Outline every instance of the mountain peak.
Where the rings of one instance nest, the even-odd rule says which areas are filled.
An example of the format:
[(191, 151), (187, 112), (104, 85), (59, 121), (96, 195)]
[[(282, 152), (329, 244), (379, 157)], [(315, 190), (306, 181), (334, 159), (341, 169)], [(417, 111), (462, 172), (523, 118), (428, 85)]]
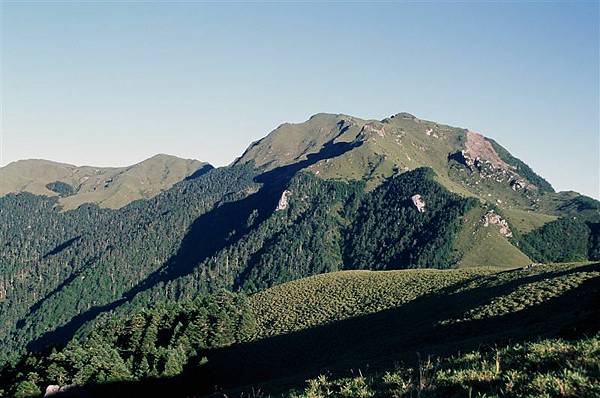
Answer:
[(401, 112), (389, 117), (392, 119), (396, 118), (409, 119), (417, 119), (415, 116), (409, 113), (405, 112)]
[[(252, 144), (235, 163), (243, 163), (253, 161), (256, 166), (268, 170), (286, 165), (302, 162), (305, 169), (325, 179), (366, 180), (370, 188), (377, 186), (390, 176), (421, 167), (428, 167), (434, 170), (440, 181), (447, 189), (465, 196), (475, 196), (485, 201), (492, 200), (505, 206), (527, 206), (535, 204), (535, 198), (540, 192), (553, 190), (549, 184), (498, 144), (477, 132), (420, 119), (407, 112), (401, 112), (381, 121), (361, 119), (357, 117), (341, 114), (317, 113), (304, 122), (282, 124), (262, 139)], [(335, 146), (339, 149), (347, 144), (347, 150), (331, 152), (327, 149)]]

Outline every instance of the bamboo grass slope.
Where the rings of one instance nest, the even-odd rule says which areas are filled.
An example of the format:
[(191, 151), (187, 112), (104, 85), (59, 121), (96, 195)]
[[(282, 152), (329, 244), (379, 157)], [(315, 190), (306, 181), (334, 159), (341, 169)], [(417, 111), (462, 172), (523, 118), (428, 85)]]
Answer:
[(17, 161), (0, 168), (0, 196), (10, 193), (25, 192), (41, 195), (59, 197), (58, 203), (60, 207), (66, 210), (74, 209), (85, 203), (95, 203), (102, 207), (115, 209), (120, 208), (135, 200), (152, 198), (162, 191), (169, 189), (176, 183), (190, 176), (213, 168), (209, 164), (198, 161), (160, 154), (128, 167), (103, 168), (87, 166), (78, 167), (73, 165), (34, 159)]
[(596, 335), (574, 341), (566, 341), (559, 339), (548, 339), (537, 342), (496, 347), (454, 356), (429, 358), (420, 363), (417, 369), (400, 367), (380, 374), (362, 374), (352, 377), (332, 379), (324, 375), (306, 382), (306, 388), (289, 392), (289, 398), (394, 397), (422, 396), (443, 398), (468, 396), (503, 397), (592, 397), (600, 395), (600, 372), (598, 368), (598, 356), (600, 356), (600, 335)]

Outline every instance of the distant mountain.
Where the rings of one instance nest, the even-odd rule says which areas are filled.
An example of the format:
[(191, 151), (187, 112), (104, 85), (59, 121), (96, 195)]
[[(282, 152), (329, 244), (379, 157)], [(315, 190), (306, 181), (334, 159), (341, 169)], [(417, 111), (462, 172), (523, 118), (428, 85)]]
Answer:
[(59, 196), (58, 204), (65, 210), (73, 209), (84, 203), (95, 203), (102, 207), (117, 209), (135, 200), (151, 198), (201, 169), (205, 170), (211, 168), (209, 164), (194, 160), (182, 159), (174, 156), (159, 154), (134, 165), (125, 167), (112, 167), (106, 168), (87, 166), (78, 166), (37, 159), (16, 161), (0, 168), (0, 195), (19, 192), (28, 192), (38, 195)]
[[(512, 269), (538, 262), (562, 262), (600, 259), (600, 202), (573, 192), (555, 193), (550, 184), (496, 142), (470, 130), (421, 120), (405, 112), (377, 122), (344, 115), (317, 114), (304, 123), (283, 125), (249, 147), (232, 165), (215, 169), (192, 161), (173, 179), (164, 160), (141, 167), (144, 162), (106, 178), (74, 171), (73, 166), (58, 165), (35, 185), (31, 174), (14, 172), (19, 162), (1, 169), (20, 193), (0, 196), (0, 314), (0, 360), (13, 358), (25, 349), (36, 351), (50, 344), (62, 344), (87, 331), (95, 321), (109, 312), (126, 314), (159, 300), (179, 300), (222, 289), (250, 293), (312, 275), (343, 270), (391, 270), (411, 268), (462, 268), (478, 266)], [(114, 187), (130, 192), (128, 180), (136, 180), (135, 198), (144, 197), (138, 187), (144, 185), (148, 197), (113, 210), (70, 200)], [(120, 207), (109, 201), (116, 193), (96, 202), (105, 207)], [(160, 183), (167, 181), (173, 186), (161, 188)]]

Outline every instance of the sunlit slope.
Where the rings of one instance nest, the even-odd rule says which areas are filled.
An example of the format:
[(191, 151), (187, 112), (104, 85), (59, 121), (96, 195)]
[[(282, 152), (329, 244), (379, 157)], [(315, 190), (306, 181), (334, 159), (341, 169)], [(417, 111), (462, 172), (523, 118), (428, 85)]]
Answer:
[[(240, 158), (236, 160), (236, 164), (251, 162), (258, 167), (267, 170), (293, 165), (326, 179), (354, 180), (365, 181), (368, 189), (372, 189), (385, 181), (389, 177), (422, 167), (432, 168), (436, 175), (436, 180), (449, 190), (466, 197), (475, 197), (485, 204), (497, 206), (521, 233), (525, 233), (540, 227), (555, 218), (576, 212), (589, 199), (578, 194), (567, 192), (555, 193), (551, 185), (528, 166), (491, 138), (465, 128), (455, 127), (421, 119), (407, 113), (400, 113), (381, 120), (367, 120), (348, 115), (319, 113), (302, 123), (284, 123), (264, 138), (252, 144)], [(592, 204), (593, 212), (598, 213), (598, 204)]]
[(421, 296), (435, 292), (477, 276), (484, 275), (494, 271), (489, 268), (473, 270), (434, 270), (430, 269), (393, 271), (345, 271), (323, 274), (285, 283), (257, 293), (250, 297), (250, 306), (259, 322), (259, 335), (274, 335), (308, 328), (318, 325), (397, 307)]
[(456, 241), (455, 247), (458, 252), (462, 253), (462, 257), (456, 266), (461, 267), (474, 267), (489, 266), (507, 269), (522, 267), (532, 263), (532, 260), (523, 253), (518, 247), (511, 243), (510, 238), (502, 234), (500, 228), (495, 225), (490, 225), (486, 226), (482, 220), (485, 216), (486, 210), (480, 207), (473, 209), (467, 213), (463, 220), (463, 227)]
[[(581, 264), (549, 264), (526, 269), (517, 269), (503, 273), (501, 267), (484, 267), (448, 270), (434, 270), (430, 269), (389, 271), (341, 271), (309, 277), (275, 286), (250, 296), (250, 306), (259, 323), (258, 333), (262, 336), (282, 334), (395, 308), (430, 295), (448, 295), (472, 292), (470, 302), (464, 304), (464, 313), (460, 306), (451, 309), (453, 313), (439, 315), (449, 317), (440, 323), (451, 323), (459, 319), (479, 319), (489, 316), (507, 314), (541, 303), (577, 287), (586, 280), (600, 277), (600, 264), (591, 265)], [(520, 286), (512, 290), (506, 288), (512, 284)]]
[(101, 207), (117, 209), (135, 200), (151, 198), (208, 165), (196, 160), (182, 159), (167, 155), (157, 155), (131, 166), (106, 168), (87, 166), (76, 166), (44, 160), (24, 160), (11, 163), (0, 169), (0, 196), (14, 192), (29, 192), (37, 195), (60, 196), (59, 203), (65, 210), (76, 208), (83, 203), (96, 203)]

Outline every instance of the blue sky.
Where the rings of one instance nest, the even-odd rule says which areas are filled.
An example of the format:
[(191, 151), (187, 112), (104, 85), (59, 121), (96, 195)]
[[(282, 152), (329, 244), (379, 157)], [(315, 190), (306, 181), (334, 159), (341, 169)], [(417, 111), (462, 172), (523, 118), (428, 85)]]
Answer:
[(226, 165), (254, 141), (284, 121), (299, 122), (318, 112), (344, 113), (377, 120), (405, 110), (421, 118), (476, 130), (497, 140), (561, 190), (572, 189), (596, 197), (600, 197), (599, 32), (599, 2), (527, 3), (410, 3), (382, 4), (330, 3), (281, 4), (131, 3), (2, 3), (2, 164), (25, 158), (43, 158), (71, 163), (107, 166), (132, 164), (160, 152)]

